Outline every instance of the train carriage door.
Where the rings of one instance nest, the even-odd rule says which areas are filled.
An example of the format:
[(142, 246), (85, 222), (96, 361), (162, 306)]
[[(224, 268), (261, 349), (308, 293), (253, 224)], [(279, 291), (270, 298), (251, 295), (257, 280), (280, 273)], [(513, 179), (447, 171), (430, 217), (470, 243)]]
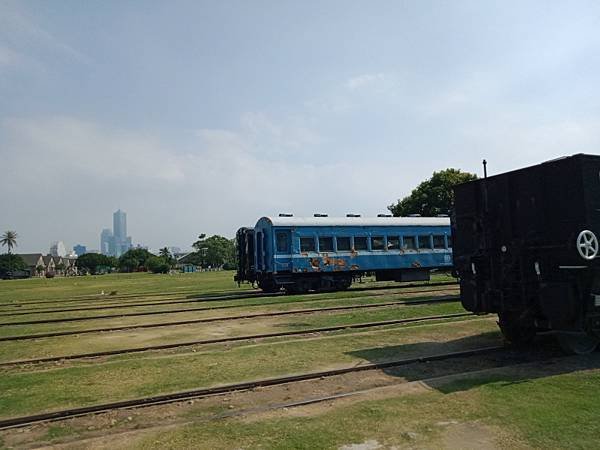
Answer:
[(276, 230), (274, 234), (275, 242), (275, 271), (280, 272), (291, 271), (291, 239), (292, 235), (290, 230)]

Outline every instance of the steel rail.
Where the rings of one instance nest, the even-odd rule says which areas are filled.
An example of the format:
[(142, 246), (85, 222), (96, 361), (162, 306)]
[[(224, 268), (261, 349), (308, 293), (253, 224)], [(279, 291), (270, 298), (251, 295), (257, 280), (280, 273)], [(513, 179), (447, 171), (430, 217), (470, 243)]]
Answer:
[[(242, 292), (227, 294), (218, 294), (210, 293), (199, 295), (187, 295), (186, 299), (202, 301), (223, 301), (250, 298), (264, 298), (289, 295), (282, 291), (273, 293), (267, 293), (260, 291)], [(295, 295), (310, 295), (329, 294), (337, 292), (356, 292), (385, 290), (427, 287), (458, 285), (458, 282), (435, 282), (431, 283), (414, 283), (396, 286), (384, 286), (362, 287), (350, 288), (344, 291), (334, 291), (310, 292), (303, 294), (292, 294)], [(62, 300), (59, 299), (55, 300), (43, 300), (31, 302), (11, 303), (0, 304), (0, 307), (13, 307), (17, 308), (26, 305), (34, 304), (63, 303), (78, 302), (82, 300), (78, 299), (68, 299)], [(159, 297), (169, 295), (180, 295), (176, 293), (167, 293), (163, 294), (142, 294), (132, 295), (127, 298), (144, 296), (153, 297)], [(86, 300), (85, 302), (92, 301), (96, 301), (105, 299), (116, 300), (121, 297), (117, 297), (108, 295), (103, 297), (98, 296)]]
[(50, 300), (46, 299), (42, 300), (28, 300), (20, 302), (4, 303), (0, 303), (0, 307), (20, 307), (26, 305), (37, 305), (80, 302), (81, 303), (90, 303), (105, 300), (123, 300), (134, 299), (138, 297), (146, 297), (150, 298), (159, 297), (177, 296), (180, 298), (195, 298), (234, 297), (240, 295), (250, 295), (265, 294), (261, 291), (255, 290), (244, 290), (236, 292), (220, 292), (201, 294), (193, 294), (193, 290), (180, 292), (144, 293), (115, 295), (105, 294), (96, 294), (85, 297), (71, 297), (54, 299)]
[(504, 346), (492, 346), (453, 352), (416, 357), (378, 363), (367, 363), (361, 365), (330, 370), (256, 380), (252, 381), (177, 392), (127, 400), (68, 409), (0, 420), (0, 429), (28, 426), (39, 422), (63, 420), (76, 417), (122, 409), (126, 409), (164, 404), (248, 390), (260, 387), (267, 387), (331, 377), (350, 373), (390, 368), (419, 363), (423, 363), (474, 356), (501, 351)]
[(284, 311), (271, 312), (248, 314), (236, 316), (224, 316), (195, 319), (191, 319), (179, 321), (158, 323), (142, 324), (133, 324), (124, 326), (53, 332), (24, 335), (4, 336), (0, 337), (0, 342), (5, 341), (27, 340), (51, 337), (84, 334), (100, 332), (107, 332), (118, 331), (142, 328), (152, 328), (200, 323), (207, 323), (219, 321), (226, 321), (247, 319), (263, 317), (271, 317), (334, 311), (388, 307), (393, 306), (405, 306), (449, 302), (454, 302), (461, 297), (455, 296), (444, 296), (433, 299), (393, 302), (365, 305), (354, 305)]
[(30, 364), (35, 364), (67, 360), (71, 360), (101, 357), (144, 352), (156, 350), (162, 350), (193, 346), (234, 342), (250, 340), (302, 335), (331, 332), (349, 329), (361, 329), (404, 324), (450, 319), (474, 316), (474, 313), (454, 313), (451, 314), (428, 316), (381, 321), (332, 326), (300, 330), (267, 333), (210, 339), (174, 343), (114, 350), (39, 358), (16, 360), (5, 362), (0, 362), (0, 367)]
[[(123, 304), (95, 306), (87, 306), (80, 308), (50, 309), (43, 309), (41, 308), (32, 310), (13, 312), (0, 312), (0, 317), (11, 317), (28, 315), (47, 314), (52, 314), (68, 312), (119, 309), (150, 306), (159, 306), (176, 304), (199, 303), (207, 302), (207, 300), (177, 300), (170, 301), (143, 303)], [(164, 312), (156, 312), (156, 314), (164, 313), (224, 309), (240, 307), (264, 306), (289, 303), (298, 303), (310, 301), (319, 301), (319, 299), (309, 298), (299, 300), (294, 299), (276, 303), (256, 303), (237, 305), (230, 305), (192, 309), (184, 309), (164, 310)], [(452, 289), (446, 288), (434, 289), (408, 291), (404, 291), (397, 293), (392, 293), (388, 295), (396, 295), (413, 294), (448, 291)], [(365, 295), (360, 297), (325, 297), (321, 300), (338, 300), (358, 298), (366, 298)], [(371, 296), (381, 296), (387, 294), (376, 293)], [(115, 315), (112, 317), (121, 317), (124, 315)]]
[[(216, 310), (221, 308), (206, 308), (195, 308), (155, 311), (136, 312), (130, 313), (112, 314), (92, 316), (55, 318), (13, 322), (0, 322), (0, 326), (12, 326), (33, 325), (83, 321), (132, 317), (173, 314), (189, 312), (196, 312)], [(339, 306), (319, 308), (311, 308), (300, 310), (283, 311), (259, 313), (237, 316), (241, 318), (266, 317), (273, 315), (286, 315), (281, 313), (293, 313), (293, 311), (297, 311), (301, 313), (310, 313), (324, 311), (330, 311), (349, 309), (373, 308), (390, 306), (407, 303), (405, 301), (377, 303), (362, 305), (355, 305)], [(224, 318), (214, 318), (212, 320), (221, 320)], [(458, 296), (453, 296), (452, 299), (456, 300)], [(265, 307), (271, 305), (261, 305)], [(244, 305), (239, 307), (246, 307)]]

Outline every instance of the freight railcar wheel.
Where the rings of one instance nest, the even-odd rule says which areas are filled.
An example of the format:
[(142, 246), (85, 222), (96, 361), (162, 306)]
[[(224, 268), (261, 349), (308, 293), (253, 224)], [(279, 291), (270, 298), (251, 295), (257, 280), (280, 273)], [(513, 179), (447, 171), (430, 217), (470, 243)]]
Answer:
[(597, 337), (589, 335), (585, 333), (557, 333), (557, 339), (560, 346), (565, 353), (577, 355), (582, 355), (591, 353), (597, 348), (600, 341)]
[(499, 319), (498, 324), (505, 339), (509, 344), (516, 346), (523, 346), (532, 342), (536, 334), (536, 329), (532, 321), (526, 319), (522, 319), (518, 313), (508, 312), (498, 313)]

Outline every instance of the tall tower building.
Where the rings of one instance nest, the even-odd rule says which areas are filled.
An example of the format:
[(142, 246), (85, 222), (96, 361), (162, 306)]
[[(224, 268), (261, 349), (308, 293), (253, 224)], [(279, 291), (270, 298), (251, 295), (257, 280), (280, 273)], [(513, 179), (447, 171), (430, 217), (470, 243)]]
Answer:
[(127, 218), (126, 213), (120, 210), (120, 209), (113, 214), (113, 228), (114, 256), (119, 256), (128, 251), (132, 246), (131, 238), (127, 236)]
[(116, 241), (119, 242), (125, 241), (127, 236), (127, 226), (126, 219), (127, 221), (126, 213), (118, 209), (113, 215), (113, 233)]
[(118, 257), (132, 248), (132, 238), (127, 236), (127, 217), (125, 212), (120, 210), (120, 209), (113, 213), (113, 230), (107, 229), (103, 229), (101, 234), (100, 251), (103, 254)]

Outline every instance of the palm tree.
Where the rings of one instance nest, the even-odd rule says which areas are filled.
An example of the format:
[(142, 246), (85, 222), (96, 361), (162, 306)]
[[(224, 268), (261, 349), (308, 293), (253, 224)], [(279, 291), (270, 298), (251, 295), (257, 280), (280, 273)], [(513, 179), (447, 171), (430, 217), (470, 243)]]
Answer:
[(165, 247), (159, 250), (159, 256), (165, 259), (166, 260), (170, 260), (171, 256), (171, 254), (168, 248), (166, 247)]
[(14, 231), (7, 231), (1, 236), (0, 243), (2, 246), (6, 246), (8, 249), (8, 253), (10, 254), (13, 247), (17, 245), (16, 239), (18, 238), (18, 234)]

